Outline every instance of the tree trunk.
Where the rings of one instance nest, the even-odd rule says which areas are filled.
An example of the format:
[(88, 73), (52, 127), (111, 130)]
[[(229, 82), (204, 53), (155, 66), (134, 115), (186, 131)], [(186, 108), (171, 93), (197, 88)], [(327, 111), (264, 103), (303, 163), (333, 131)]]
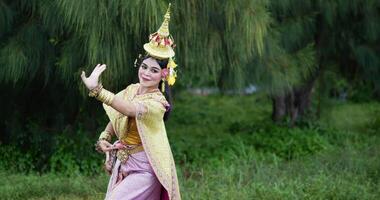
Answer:
[(285, 116), (286, 114), (286, 109), (285, 96), (283, 95), (272, 96), (272, 120), (275, 122), (281, 122)]
[(287, 110), (287, 114), (289, 115), (290, 119), (290, 124), (289, 124), (292, 128), (294, 125), (296, 120), (297, 120), (299, 112), (299, 109), (296, 103), (297, 97), (293, 88), (293, 90), (288, 93), (286, 100)]
[(300, 87), (295, 87), (285, 95), (276, 95), (272, 96), (272, 108), (273, 106), (272, 115), (272, 120), (277, 123), (283, 121), (285, 116), (289, 116), (290, 120), (290, 126), (294, 126), (296, 121), (305, 115), (310, 107), (311, 103), (311, 98), (312, 90), (319, 74), (319, 70), (318, 70), (310, 76), (303, 85), (299, 86)]
[(295, 98), (295, 103), (299, 110), (299, 114), (302, 115), (304, 115), (309, 108), (311, 104), (311, 97), (312, 91), (316, 81), (319, 74), (319, 70), (317, 70), (317, 72), (310, 77), (306, 82), (305, 84), (298, 88), (294, 90), (295, 95), (296, 99)]

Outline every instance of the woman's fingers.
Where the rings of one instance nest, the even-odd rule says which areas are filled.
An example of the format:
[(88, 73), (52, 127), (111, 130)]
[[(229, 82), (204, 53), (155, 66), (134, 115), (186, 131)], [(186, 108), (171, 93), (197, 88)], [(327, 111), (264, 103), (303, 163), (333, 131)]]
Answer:
[(104, 152), (112, 150), (112, 144), (111, 144), (108, 142), (103, 140), (103, 142), (102, 140), (100, 144), (102, 151), (103, 149), (103, 153)]
[(86, 72), (82, 71), (81, 76), (82, 80), (84, 80), (86, 78), (85, 73)]
[(104, 150), (102, 151), (107, 152), (113, 150), (113, 149), (109, 147), (106, 147), (102, 149)]
[(97, 71), (101, 72), (104, 71), (105, 67), (106, 69), (106, 64), (104, 64), (100, 65), (97, 69)]
[(104, 146), (103, 145), (102, 149), (104, 152), (112, 150), (112, 147)]
[(108, 142), (109, 141), (103, 140), (102, 143), (103, 144), (107, 146), (108, 147), (113, 145)]
[(100, 75), (106, 68), (106, 65), (105, 64), (101, 66), (99, 71)]
[(82, 80), (85, 84), (88, 89), (91, 89), (97, 86), (95, 85), (98, 85), (98, 79), (101, 74), (106, 68), (106, 64), (97, 64), (94, 69), (89, 76), (90, 77), (86, 77), (86, 74), (83, 70), (80, 76)]
[(96, 66), (91, 75), (100, 76), (101, 73), (106, 69), (106, 65), (104, 64)]

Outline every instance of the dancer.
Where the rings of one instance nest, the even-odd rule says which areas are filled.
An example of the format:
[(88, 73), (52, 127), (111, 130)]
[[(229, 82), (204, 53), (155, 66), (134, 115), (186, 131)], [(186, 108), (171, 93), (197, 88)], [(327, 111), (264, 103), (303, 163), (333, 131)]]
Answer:
[[(130, 85), (116, 95), (103, 88), (102, 84), (98, 83), (99, 77), (106, 68), (105, 64), (98, 64), (88, 78), (83, 71), (81, 77), (85, 85), (90, 91), (89, 95), (101, 101), (110, 121), (100, 136), (97, 145), (99, 150), (107, 154), (105, 167), (111, 175), (105, 199), (120, 200), (126, 199), (151, 200), (176, 200), (181, 199), (180, 194), (175, 164), (167, 136), (164, 121), (168, 118), (171, 106), (163, 93), (170, 95), (170, 86), (174, 84), (176, 77), (174, 57), (174, 42), (169, 33), (170, 3), (163, 22), (157, 32), (150, 35), (149, 42), (144, 45), (146, 55), (139, 58), (135, 64), (139, 68), (138, 73), (139, 83)], [(112, 135), (117, 137), (117, 141), (111, 144)]]

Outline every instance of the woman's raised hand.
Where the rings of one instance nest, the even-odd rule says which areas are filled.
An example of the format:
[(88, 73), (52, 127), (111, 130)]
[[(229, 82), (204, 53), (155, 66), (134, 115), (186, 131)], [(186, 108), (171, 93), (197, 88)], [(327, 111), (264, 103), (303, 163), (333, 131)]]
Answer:
[(86, 75), (84, 71), (82, 71), (81, 76), (81, 78), (86, 87), (90, 90), (91, 90), (98, 86), (99, 82), (98, 84), (99, 77), (104, 70), (106, 69), (106, 65), (104, 64), (98, 64), (94, 69), (89, 77), (86, 77)]

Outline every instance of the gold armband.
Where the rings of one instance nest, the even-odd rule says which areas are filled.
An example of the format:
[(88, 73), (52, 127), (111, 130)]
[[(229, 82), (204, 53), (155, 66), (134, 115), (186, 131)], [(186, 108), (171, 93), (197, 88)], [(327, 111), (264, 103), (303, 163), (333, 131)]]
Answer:
[(97, 150), (100, 153), (104, 153), (101, 148), (100, 146), (100, 142), (103, 140), (110, 142), (111, 142), (112, 136), (113, 135), (109, 132), (105, 130), (100, 134), (100, 135), (98, 140), (95, 145), (96, 152)]
[(102, 84), (99, 84), (99, 85), (90, 91), (89, 94), (90, 97), (94, 97), (100, 101), (108, 105), (110, 105), (112, 103), (113, 99), (115, 96), (113, 93), (103, 88)]
[(111, 142), (112, 134), (111, 133), (107, 131), (103, 131), (100, 135), (98, 140), (105, 140), (109, 142)]
[(95, 98), (104, 103), (108, 105), (111, 105), (112, 102), (115, 96), (116, 95), (111, 92), (103, 88)]

